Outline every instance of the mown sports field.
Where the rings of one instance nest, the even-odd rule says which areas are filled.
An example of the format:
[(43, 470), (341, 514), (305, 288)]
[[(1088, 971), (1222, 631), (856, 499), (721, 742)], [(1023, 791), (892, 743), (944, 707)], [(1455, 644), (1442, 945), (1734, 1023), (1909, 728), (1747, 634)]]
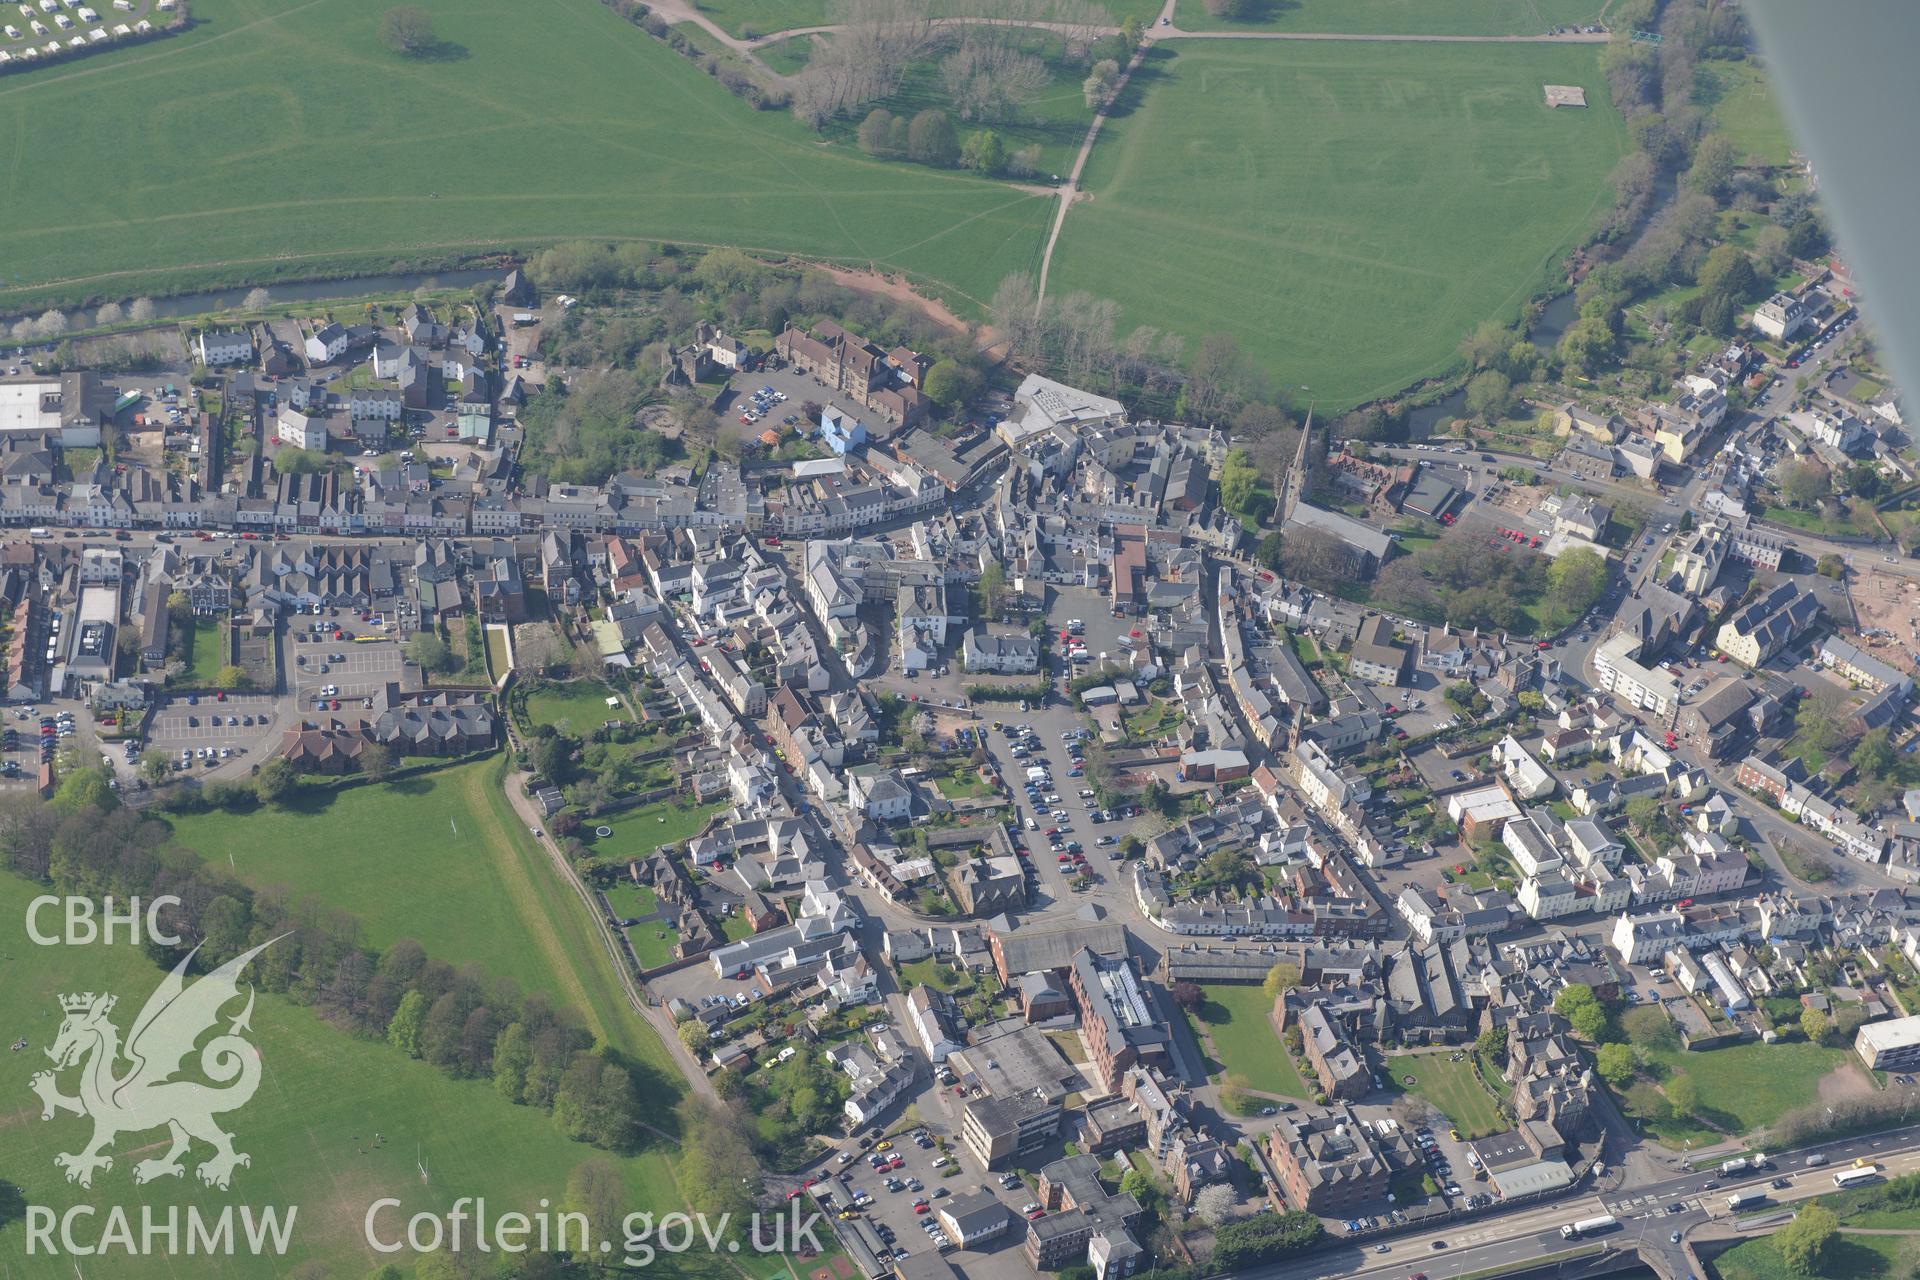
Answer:
[[(1082, 183), (1089, 195), (1069, 213), (1052, 265), (1050, 292), (1078, 289), (1117, 300), (1124, 310), (1122, 331), (1144, 324), (1184, 334), (1229, 333), (1297, 399), (1337, 407), (1392, 393), (1455, 362), (1460, 338), (1489, 316), (1511, 319), (1611, 203), (1608, 174), (1629, 145), (1623, 123), (1609, 105), (1594, 46), (1253, 41), (1168, 41), (1154, 52), (1096, 145)], [(1585, 85), (1590, 108), (1555, 111), (1543, 106), (1543, 83)]]
[(50, 285), (110, 299), (181, 290), (211, 281), (256, 282), (303, 263), (366, 268), (464, 247), (521, 246), (578, 235), (714, 243), (896, 269), (962, 301), (987, 298), (1005, 273), (1035, 267), (1049, 205), (1043, 195), (961, 174), (871, 161), (846, 148), (826, 148), (785, 112), (754, 112), (681, 57), (592, 0), (422, 0), (445, 47), (436, 56), (406, 61), (382, 46), (376, 30), (390, 0), (199, 0), (194, 31), (138, 48), (0, 80), (0, 311), (30, 302)]
[[(506, 1102), (487, 1080), (456, 1081), (384, 1044), (353, 1037), (280, 996), (258, 994), (249, 1037), (262, 1054), (263, 1080), (248, 1106), (220, 1118), (252, 1163), (235, 1171), (229, 1192), (203, 1187), (192, 1172), (208, 1151), (198, 1146), (187, 1158), (187, 1175), (135, 1186), (132, 1163), (159, 1153), (164, 1130), (125, 1134), (116, 1144), (114, 1169), (97, 1174), (91, 1191), (69, 1185), (53, 1162), (55, 1154), (80, 1150), (91, 1124), (66, 1113), (44, 1123), (28, 1079), (50, 1065), (43, 1052), (59, 1029), (61, 994), (108, 990), (120, 998), (112, 1019), (124, 1035), (163, 973), (136, 946), (27, 946), (23, 928), (27, 901), (45, 889), (0, 872), (0, 919), (8, 922), (0, 947), (0, 1040), (28, 1042), (19, 1052), (0, 1052), (0, 1178), (18, 1188), (23, 1201), (62, 1212), (72, 1205), (122, 1206), (138, 1220), (141, 1205), (194, 1207), (213, 1215), (226, 1205), (297, 1206), (293, 1247), (284, 1259), (125, 1257), (80, 1260), (82, 1274), (133, 1278), (285, 1276), (312, 1260), (333, 1276), (361, 1276), (386, 1259), (362, 1243), (362, 1218), (375, 1199), (400, 1198), (405, 1216), (423, 1210), (443, 1214), (460, 1196), (486, 1196), (495, 1213), (563, 1199), (570, 1174), (591, 1157), (609, 1158), (619, 1171), (632, 1206), (663, 1211), (681, 1204), (663, 1145), (630, 1157), (612, 1157), (559, 1135), (546, 1113)], [(12, 1207), (0, 1219), (0, 1252), (12, 1277), (71, 1280), (75, 1259), (27, 1255), (24, 1222)], [(721, 1268), (681, 1267), (670, 1275), (718, 1275)], [(76, 1072), (62, 1073), (62, 1092), (74, 1094)]]

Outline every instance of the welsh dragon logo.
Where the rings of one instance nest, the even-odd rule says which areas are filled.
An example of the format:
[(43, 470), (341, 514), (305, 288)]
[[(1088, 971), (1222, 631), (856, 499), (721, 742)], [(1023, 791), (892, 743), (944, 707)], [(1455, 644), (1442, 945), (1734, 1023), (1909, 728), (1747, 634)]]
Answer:
[[(195, 1169), (201, 1182), (226, 1190), (236, 1166), (250, 1165), (250, 1156), (237, 1151), (214, 1117), (246, 1105), (258, 1087), (261, 1071), (260, 1052), (239, 1033), (249, 1030), (254, 996), (250, 988), (245, 1008), (199, 1050), (199, 1071), (217, 1087), (177, 1077), (203, 1034), (217, 1025), (223, 1007), (238, 996), (237, 975), (276, 938), (234, 958), (189, 987), (183, 977), (194, 953), (182, 959), (145, 1002), (122, 1046), (118, 1029), (109, 1019), (117, 1001), (113, 995), (88, 993), (60, 997), (65, 1016), (52, 1047), (46, 1051), (56, 1068), (36, 1074), (29, 1083), (43, 1102), (43, 1121), (62, 1111), (92, 1118), (95, 1132), (82, 1150), (54, 1156), (69, 1182), (90, 1188), (95, 1171), (113, 1169), (109, 1149), (118, 1135), (166, 1126), (172, 1143), (162, 1156), (137, 1162), (132, 1171), (137, 1184), (184, 1173), (182, 1159), (195, 1139), (213, 1147), (213, 1155)], [(77, 1097), (59, 1093), (57, 1073), (76, 1066), (81, 1067)]]

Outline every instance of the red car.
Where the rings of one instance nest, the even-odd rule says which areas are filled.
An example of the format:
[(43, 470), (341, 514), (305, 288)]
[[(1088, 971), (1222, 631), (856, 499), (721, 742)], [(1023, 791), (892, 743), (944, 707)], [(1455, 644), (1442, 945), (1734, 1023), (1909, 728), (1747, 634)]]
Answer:
[(889, 1171), (898, 1170), (904, 1166), (904, 1159), (896, 1155), (889, 1163), (887, 1167)]
[(930, 1205), (925, 1201), (916, 1201), (913, 1206), (913, 1211), (917, 1214), (924, 1214), (930, 1212)]
[(1543, 651), (1551, 648), (1550, 642), (1543, 640), (1536, 643), (1537, 650)]
[(1030, 1220), (1036, 1220), (1046, 1215), (1044, 1209), (1036, 1209), (1025, 1216)]

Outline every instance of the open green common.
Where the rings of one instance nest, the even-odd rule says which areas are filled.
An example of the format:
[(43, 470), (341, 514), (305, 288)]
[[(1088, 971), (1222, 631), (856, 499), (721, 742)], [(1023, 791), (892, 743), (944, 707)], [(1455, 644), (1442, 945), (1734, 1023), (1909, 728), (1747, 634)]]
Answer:
[[(1121, 303), (1122, 331), (1145, 324), (1189, 336), (1226, 332), (1296, 399), (1336, 407), (1391, 393), (1456, 363), (1459, 339), (1486, 318), (1514, 319), (1529, 296), (1548, 287), (1555, 264), (1590, 231), (1612, 202), (1607, 176), (1630, 144), (1590, 45), (1248, 41), (1165, 41), (1147, 60), (1095, 145), (1082, 185), (1088, 195), (1069, 212), (1051, 269), (1049, 291), (1083, 290)], [(1545, 107), (1543, 85), (1583, 85), (1590, 106), (1583, 110)]]
[[(210, 1150), (198, 1145), (188, 1154), (186, 1175), (135, 1186), (131, 1165), (164, 1146), (164, 1130), (122, 1134), (111, 1170), (98, 1173), (90, 1190), (67, 1184), (53, 1157), (82, 1149), (91, 1124), (69, 1114), (44, 1122), (28, 1079), (50, 1065), (43, 1053), (59, 1029), (61, 994), (108, 991), (119, 997), (113, 1019), (124, 1033), (164, 973), (133, 946), (28, 947), (19, 931), (29, 898), (45, 890), (12, 875), (0, 874), (0, 917), (11, 931), (0, 945), (0, 1029), (8, 1041), (25, 1040), (24, 1051), (0, 1054), (0, 1133), (5, 1133), (5, 1178), (27, 1203), (60, 1212), (82, 1203), (96, 1206), (96, 1217), (78, 1231), (98, 1233), (109, 1205), (122, 1205), (138, 1228), (141, 1205), (216, 1215), (230, 1203), (295, 1210), (290, 1249), (284, 1258), (124, 1256), (89, 1260), (84, 1273), (141, 1279), (190, 1275), (212, 1279), (290, 1274), (310, 1260), (337, 1276), (360, 1276), (387, 1259), (363, 1243), (362, 1222), (374, 1200), (396, 1197), (402, 1208), (378, 1220), (389, 1237), (416, 1211), (444, 1214), (460, 1196), (485, 1196), (492, 1212), (534, 1209), (543, 1197), (560, 1202), (573, 1169), (593, 1157), (609, 1159), (619, 1171), (630, 1207), (664, 1211), (681, 1205), (667, 1160), (659, 1147), (631, 1157), (610, 1156), (562, 1137), (544, 1112), (510, 1104), (486, 1080), (458, 1081), (379, 1042), (357, 1039), (279, 995), (257, 994), (248, 1037), (262, 1054), (260, 1088), (245, 1107), (218, 1117), (252, 1163), (235, 1171), (228, 1192), (202, 1186), (192, 1169)], [(0, 1253), (15, 1280), (71, 1280), (73, 1258), (27, 1255), (24, 1219), (12, 1212), (0, 1219)], [(73, 1094), (75, 1075), (61, 1077), (62, 1092)]]
[(468, 249), (517, 248), (574, 236), (714, 243), (893, 269), (962, 301), (985, 299), (1008, 271), (1034, 269), (1050, 204), (1043, 194), (962, 174), (872, 161), (846, 148), (825, 148), (785, 112), (756, 112), (675, 53), (599, 4), (556, 0), (421, 0), (443, 45), (433, 56), (404, 60), (381, 45), (377, 30), (389, 0), (196, 0), (192, 32), (131, 49), (0, 81), (0, 134), (9, 140), (0, 169), (0, 308), (50, 294), (121, 298), (218, 282), (247, 283), (322, 269), (361, 270)]
[(225, 862), (251, 886), (283, 888), (357, 917), (367, 944), (381, 948), (404, 936), (418, 941), (433, 958), (457, 965), (470, 963), (576, 1008), (591, 1032), (669, 1076), (677, 1070), (655, 1034), (628, 1006), (586, 905), (567, 885), (506, 802), (497, 757), (380, 784), (306, 791), (284, 806), (238, 815), (217, 812), (173, 817), (175, 841), (215, 863)]

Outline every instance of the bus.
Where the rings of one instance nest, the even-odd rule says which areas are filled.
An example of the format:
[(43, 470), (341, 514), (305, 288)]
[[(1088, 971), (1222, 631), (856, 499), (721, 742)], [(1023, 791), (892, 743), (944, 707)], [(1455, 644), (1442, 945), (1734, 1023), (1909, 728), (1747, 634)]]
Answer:
[(1858, 1185), (1875, 1180), (1881, 1175), (1877, 1165), (1868, 1165), (1863, 1167), (1843, 1170), (1832, 1175), (1834, 1185), (1839, 1189)]
[(378, 643), (386, 640), (390, 638), (382, 634), (365, 634), (353, 636), (354, 643)]

